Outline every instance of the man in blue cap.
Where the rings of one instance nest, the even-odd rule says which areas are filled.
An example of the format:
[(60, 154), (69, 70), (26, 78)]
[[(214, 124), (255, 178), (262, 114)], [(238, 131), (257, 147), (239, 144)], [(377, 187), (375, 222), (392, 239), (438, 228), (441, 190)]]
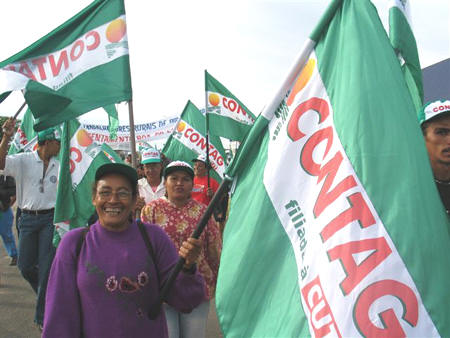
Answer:
[(448, 214), (450, 214), (450, 100), (439, 100), (425, 105), (419, 113), (419, 122), (421, 126), (432, 169), (434, 177), (441, 199)]
[(3, 135), (0, 145), (0, 169), (4, 169), (4, 174), (12, 176), (16, 179), (17, 200), (18, 206), (22, 211), (19, 221), (19, 247), (18, 266), (23, 276), (30, 284), (37, 295), (35, 322), (42, 328), (44, 316), (45, 298), (48, 276), (55, 252), (52, 242), (54, 229), (53, 218), (57, 189), (59, 166), (59, 162), (56, 158), (60, 149), (60, 137), (57, 129), (51, 128), (38, 133), (38, 145), (35, 151), (6, 156), (10, 140), (15, 131), (16, 119), (10, 118), (3, 125)]

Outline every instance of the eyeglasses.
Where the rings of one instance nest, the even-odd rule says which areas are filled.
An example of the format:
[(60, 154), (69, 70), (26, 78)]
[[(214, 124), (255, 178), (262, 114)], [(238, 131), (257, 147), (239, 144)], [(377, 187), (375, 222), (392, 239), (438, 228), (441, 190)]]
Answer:
[(97, 192), (101, 200), (110, 200), (114, 194), (119, 200), (120, 200), (124, 201), (129, 200), (131, 196), (131, 192), (126, 190), (120, 190), (114, 193), (113, 191), (107, 190), (103, 190)]
[(44, 193), (44, 185), (43, 178), (42, 178), (40, 179), (39, 180), (39, 191), (40, 193)]

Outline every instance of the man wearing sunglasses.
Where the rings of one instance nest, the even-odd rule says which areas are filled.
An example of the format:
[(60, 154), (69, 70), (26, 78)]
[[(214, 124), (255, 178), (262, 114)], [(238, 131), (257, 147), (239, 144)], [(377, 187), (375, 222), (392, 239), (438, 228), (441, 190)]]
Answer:
[(35, 321), (40, 328), (42, 327), (44, 315), (45, 298), (48, 276), (55, 252), (52, 242), (54, 229), (53, 218), (58, 179), (59, 162), (56, 158), (60, 149), (60, 137), (58, 131), (52, 128), (39, 132), (37, 149), (33, 151), (6, 156), (11, 138), (15, 131), (15, 119), (10, 118), (3, 125), (3, 134), (0, 146), (0, 169), (4, 169), (4, 174), (13, 176), (16, 181), (17, 203), (22, 212), (19, 221), (19, 247), (18, 266), (23, 276), (29, 283), (37, 295)]

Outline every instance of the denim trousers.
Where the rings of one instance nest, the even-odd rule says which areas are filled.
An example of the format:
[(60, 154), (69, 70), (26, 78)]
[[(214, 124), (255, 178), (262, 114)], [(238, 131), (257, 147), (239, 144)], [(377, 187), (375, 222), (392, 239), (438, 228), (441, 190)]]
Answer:
[(53, 218), (53, 213), (39, 215), (35, 215), (22, 213), (19, 222), (20, 235), (19, 236), (19, 245), (18, 266), (21, 273), (31, 286), (37, 295), (37, 299), (35, 317), (35, 322), (42, 325), (44, 317), (46, 289), (50, 270), (55, 253), (55, 248), (52, 243), (54, 229)]
[(9, 208), (5, 211), (1, 212), (0, 219), (0, 235), (2, 238), (5, 248), (7, 252), (10, 257), (17, 257), (17, 250), (14, 236), (12, 231), (12, 227), (14, 218), (11, 208)]
[(189, 313), (183, 313), (179, 312), (167, 304), (163, 304), (167, 323), (169, 338), (204, 338), (206, 335), (206, 328), (209, 310), (210, 302), (209, 300), (200, 304)]

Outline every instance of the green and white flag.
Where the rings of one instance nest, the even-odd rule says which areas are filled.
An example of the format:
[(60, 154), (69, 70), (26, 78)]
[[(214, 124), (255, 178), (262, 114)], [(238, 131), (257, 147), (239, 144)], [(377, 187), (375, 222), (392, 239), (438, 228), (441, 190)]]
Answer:
[(37, 145), (37, 134), (33, 128), (34, 123), (34, 119), (30, 110), (31, 109), (27, 109), (25, 113), (21, 123), (14, 136), (11, 142), (8, 154), (15, 154), (20, 152), (33, 151)]
[(255, 121), (255, 117), (248, 108), (247, 108), (226, 88), (205, 70), (205, 78), (206, 100), (209, 123), (209, 131), (211, 135), (215, 135), (237, 141), (242, 141), (249, 130)]
[(64, 234), (71, 229), (87, 225), (87, 221), (93, 214), (95, 209), (92, 203), (92, 186), (97, 168), (103, 164), (111, 162), (122, 162), (119, 156), (105, 143), (99, 144), (93, 141), (86, 130), (82, 128), (77, 120), (73, 119), (64, 123), (61, 141), (60, 164), (60, 169), (57, 196), (54, 219), (55, 227), (54, 239), (53, 241), (56, 246)]
[(35, 130), (41, 130), (56, 125), (99, 107), (104, 107), (110, 104), (131, 99), (131, 87), (128, 45), (124, 5), (123, 0), (96, 0), (75, 16), (27, 48), (6, 60), (0, 63), (0, 89), (4, 92), (10, 90), (26, 89), (25, 98), (36, 119)]
[(411, 27), (410, 10), (409, 0), (389, 0), (389, 35), (391, 43), (401, 63), (401, 67), (409, 90), (417, 111), (421, 109), (423, 105), (423, 90), (422, 73), (415, 38)]
[[(202, 154), (206, 154), (205, 121), (205, 117), (191, 101), (188, 101), (173, 132), (167, 141), (162, 151), (170, 160), (181, 160), (192, 164), (192, 160)], [(210, 136), (209, 141), (209, 158), (212, 169), (211, 176), (219, 182), (222, 180), (226, 167), (225, 160), (225, 152), (219, 137), (215, 136)]]
[(258, 118), (227, 173), (236, 179), (235, 191), (231, 198), (230, 213), (225, 230), (216, 294), (217, 314), (225, 337), (402, 337), (406, 336), (423, 337), (450, 336), (449, 315), (450, 246), (449, 223), (437, 191), (415, 111), (397, 59), (375, 9), (369, 0), (333, 1), (311, 36), (280, 91)]

